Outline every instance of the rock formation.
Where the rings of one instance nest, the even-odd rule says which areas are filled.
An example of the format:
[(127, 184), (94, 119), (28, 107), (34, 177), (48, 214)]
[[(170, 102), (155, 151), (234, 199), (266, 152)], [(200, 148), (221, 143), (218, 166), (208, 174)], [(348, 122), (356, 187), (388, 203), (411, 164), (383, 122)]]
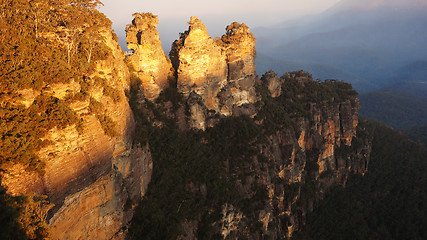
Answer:
[(235, 81), (255, 74), (255, 65), (256, 51), (255, 47), (256, 41), (252, 33), (250, 33), (249, 27), (242, 23), (233, 22), (233, 23), (226, 27), (226, 33), (221, 38), (220, 42), (221, 46), (225, 49), (227, 57), (228, 71), (228, 79), (231, 81)]
[[(190, 133), (191, 137), (204, 137), (192, 142), (210, 153), (199, 152), (194, 156), (205, 159), (202, 168), (195, 171), (201, 177), (207, 168), (222, 178), (215, 184), (198, 183), (200, 179), (181, 180), (188, 176), (178, 176), (179, 181), (170, 184), (187, 184), (180, 189), (203, 200), (199, 215), (178, 223), (193, 237), (197, 235), (202, 221), (214, 221), (202, 227), (215, 231), (225, 238), (282, 239), (303, 225), (305, 215), (313, 206), (313, 201), (320, 198), (332, 184), (344, 184), (349, 173), (366, 173), (369, 159), (370, 147), (366, 142), (356, 148), (352, 143), (358, 123), (359, 102), (351, 87), (334, 81), (314, 82), (310, 74), (300, 71), (285, 74), (280, 78), (272, 71), (264, 74), (260, 82), (255, 71), (255, 39), (246, 25), (234, 22), (226, 28), (226, 33), (215, 41), (209, 36), (205, 26), (197, 17), (191, 17), (188, 29), (173, 43), (169, 61), (163, 52), (156, 26), (159, 19), (150, 13), (136, 14), (126, 29), (128, 48), (134, 51), (127, 59), (130, 73), (123, 54), (109, 29), (102, 30), (102, 39), (110, 51), (106, 59), (96, 61), (92, 70), (81, 79), (73, 79), (66, 83), (57, 83), (43, 86), (41, 90), (21, 89), (13, 104), (20, 104), (28, 108), (35, 104), (39, 96), (47, 95), (67, 102), (80, 123), (50, 129), (42, 139), (50, 143), (38, 149), (37, 156), (46, 164), (44, 176), (28, 170), (21, 164), (3, 164), (2, 183), (12, 195), (30, 194), (47, 195), (49, 202), (55, 204), (47, 216), (52, 239), (123, 239), (126, 227), (132, 218), (134, 207), (140, 202), (150, 181), (153, 165), (148, 144), (133, 144), (135, 128), (161, 129), (179, 135), (183, 132), (212, 127), (213, 131)], [(142, 94), (148, 101), (139, 101), (137, 106), (139, 123), (146, 121), (145, 126), (137, 126), (126, 95), (130, 90), (130, 74), (141, 80)], [(193, 206), (180, 199), (178, 211), (182, 208), (188, 214)], [(169, 87), (169, 82), (176, 83), (176, 91), (159, 96), (161, 92)], [(355, 147), (349, 156), (336, 153), (347, 147)], [(182, 152), (192, 147), (181, 141), (178, 146), (185, 146), (179, 157), (190, 157)], [(194, 160), (185, 159), (185, 165), (200, 167)], [(234, 191), (229, 198), (221, 198), (222, 191)], [(227, 128), (225, 132), (214, 128), (218, 122)], [(173, 154), (167, 153), (167, 159), (176, 160)], [(307, 188), (316, 188), (316, 192), (307, 193)], [(224, 139), (230, 131), (234, 133), (229, 139)], [(220, 166), (203, 167), (214, 162)], [(210, 203), (211, 194), (218, 199)], [(255, 83), (260, 90), (255, 92)], [(149, 138), (141, 134), (140, 138)], [(212, 148), (218, 142), (218, 148)], [(183, 167), (176, 164), (174, 168)]]
[(225, 115), (232, 115), (233, 107), (256, 102), (256, 95), (254, 86), (257, 76), (255, 72), (255, 62), (256, 52), (255, 45), (256, 41), (252, 33), (250, 33), (249, 28), (243, 23), (234, 22), (226, 28), (226, 34), (224, 34), (218, 42), (223, 48), (226, 53), (228, 70), (228, 85), (224, 90), (225, 94), (221, 95), (221, 113)]
[[(214, 116), (204, 105), (203, 99), (199, 94), (192, 92), (180, 102), (187, 108), (187, 120), (191, 123), (186, 127), (178, 127), (183, 134), (190, 136), (187, 141), (192, 141), (194, 136), (191, 128), (206, 129), (202, 140), (197, 139), (197, 147), (186, 145), (183, 149), (174, 150), (187, 139), (179, 139), (179, 143), (168, 142), (172, 147), (168, 150), (164, 145), (156, 155), (162, 155), (167, 157), (159, 157), (164, 165), (160, 170), (163, 177), (168, 176), (172, 179), (178, 178), (183, 183), (169, 186), (174, 189), (180, 188), (185, 195), (197, 196), (198, 201), (203, 203), (201, 208), (192, 209), (192, 204), (188, 204), (186, 210), (183, 203), (188, 200), (176, 197), (163, 203), (178, 204), (170, 209), (175, 212), (179, 211), (186, 212), (178, 215), (173, 227), (169, 228), (160, 222), (160, 237), (166, 231), (162, 227), (172, 231), (177, 228), (186, 230), (167, 237), (177, 239), (196, 239), (197, 234), (203, 232), (203, 238), (218, 238), (219, 234), (225, 239), (260, 239), (265, 238), (278, 239), (291, 238), (295, 232), (304, 227), (306, 215), (324, 195), (331, 186), (345, 184), (349, 175), (353, 173), (364, 174), (367, 170), (371, 148), (369, 140), (359, 136), (355, 144), (359, 104), (356, 94), (348, 84), (332, 80), (324, 82), (313, 81), (311, 74), (301, 71), (286, 73), (280, 78), (272, 71), (263, 75), (257, 86), (259, 97), (255, 106), (256, 115), (240, 116), (233, 109), (232, 118), (227, 118), (217, 112)], [(195, 171), (197, 175), (191, 175), (192, 171), (183, 166), (199, 159), (188, 160), (193, 152), (202, 159), (203, 165)], [(167, 212), (163, 215), (161, 210), (154, 213), (149, 210), (142, 213), (141, 217), (147, 217), (146, 223), (169, 216)], [(229, 194), (226, 199), (221, 198), (221, 187), (211, 183), (214, 178), (205, 168), (212, 172), (219, 171), (217, 178), (228, 182), (219, 181)], [(178, 131), (175, 125), (170, 125), (165, 121), (156, 125), (164, 127), (171, 132)], [(137, 228), (151, 233), (151, 224), (140, 223)], [(163, 181), (157, 181), (150, 186), (156, 188), (158, 182), (167, 189)], [(185, 172), (185, 176), (175, 175), (171, 172)], [(208, 165), (210, 161), (218, 161), (217, 166)], [(163, 196), (151, 195), (157, 202)], [(219, 98), (230, 82), (218, 93)], [(202, 176), (209, 180), (205, 182), (196, 176)], [(199, 148), (204, 149), (202, 153), (198, 152)], [(187, 211), (195, 214), (187, 215)], [(175, 119), (179, 118), (176, 112)]]
[[(265, 177), (264, 181), (270, 183), (266, 185), (269, 190), (270, 208), (266, 208), (264, 215), (270, 216), (267, 225), (277, 221), (286, 223), (287, 228), (279, 231), (285, 231), (288, 238), (292, 236), (294, 231), (299, 230), (305, 223), (304, 217), (307, 211), (313, 210), (313, 202), (307, 199), (321, 198), (330, 185), (345, 183), (349, 173), (366, 173), (371, 149), (369, 143), (356, 147), (352, 141), (356, 134), (357, 121), (360, 105), (357, 98), (349, 93), (345, 100), (334, 100), (315, 102), (310, 102), (308, 115), (312, 120), (305, 117), (299, 117), (295, 119), (295, 129), (289, 128), (283, 128), (270, 136), (268, 141), (267, 148), (264, 153), (271, 165), (270, 173), (266, 172), (260, 175)], [(295, 82), (300, 89), (313, 84), (311, 76), (301, 72), (285, 74), (279, 81)], [(317, 182), (317, 190), (309, 195), (302, 195), (301, 189), (297, 192), (291, 190), (290, 186), (296, 186), (300, 184), (305, 184), (309, 182)], [(294, 203), (307, 201), (307, 205), (303, 208), (299, 207)], [(352, 149), (347, 156), (343, 157), (342, 149)], [(264, 74), (264, 79), (270, 76), (274, 79), (274, 73)], [(270, 182), (274, 177), (279, 177), (283, 181), (276, 181)], [(266, 81), (267, 87), (269, 88), (271, 81)], [(272, 95), (278, 91), (271, 91)], [(301, 90), (295, 90), (298, 94)], [(276, 236), (282, 235), (278, 232)]]
[[(10, 165), (2, 175), (2, 183), (12, 195), (32, 194), (41, 195), (47, 195), (48, 199), (54, 206), (49, 212), (46, 219), (49, 223), (50, 234), (53, 239), (110, 239), (117, 233), (131, 220), (133, 214), (132, 205), (140, 201), (150, 180), (152, 164), (148, 146), (138, 146), (132, 147), (132, 141), (135, 123), (125, 92), (129, 91), (129, 74), (128, 69), (124, 62), (124, 56), (109, 29), (103, 29), (102, 34), (104, 43), (111, 49), (108, 59), (96, 61), (93, 72), (80, 82), (74, 81), (48, 85), (36, 94), (32, 91), (22, 91), (22, 104), (28, 107), (34, 103), (35, 95), (40, 95), (52, 96), (60, 100), (71, 97), (70, 107), (81, 121), (82, 132), (74, 124), (63, 128), (53, 128), (42, 139), (51, 143), (36, 152), (40, 159), (46, 164), (43, 175), (28, 171), (20, 164)], [(77, 95), (84, 95), (88, 97), (72, 98)], [(104, 120), (111, 123), (106, 129)], [(94, 110), (96, 105), (99, 110)]]
[(128, 62), (131, 67), (131, 73), (135, 74), (141, 81), (144, 95), (147, 99), (152, 100), (156, 99), (162, 90), (168, 87), (172, 77), (172, 66), (170, 61), (163, 52), (157, 29), (158, 17), (150, 13), (135, 13), (132, 23), (126, 27), (127, 48), (133, 50), (133, 54), (127, 57)]
[(175, 69), (176, 73), (178, 91), (187, 96), (193, 91), (201, 96), (206, 107), (210, 110), (219, 111), (217, 95), (221, 89), (227, 82), (227, 72), (226, 57), (221, 47), (217, 45), (213, 39), (209, 36), (205, 26), (197, 17), (191, 17), (188, 30), (181, 34), (180, 39), (173, 42), (170, 54), (170, 58)]
[(282, 94), (281, 91), (281, 86), (282, 82), (279, 79), (277, 75), (274, 71), (270, 70), (271, 71), (266, 72), (261, 78), (262, 81), (266, 83), (271, 97), (276, 98), (274, 97), (278, 97)]
[[(175, 69), (175, 73), (178, 91), (189, 97), (190, 91), (201, 96), (203, 105), (209, 110), (213, 111), (222, 115), (229, 116), (239, 107), (246, 104), (251, 104), (256, 102), (256, 97), (254, 84), (257, 77), (255, 70), (255, 39), (249, 29), (245, 24), (240, 24), (235, 22), (226, 28), (227, 32), (221, 38), (215, 41), (209, 36), (205, 26), (197, 17), (191, 17), (189, 29), (181, 34), (180, 39), (174, 42), (170, 53), (172, 64)], [(202, 113), (193, 108), (190, 114), (195, 115), (191, 118), (205, 121), (206, 116)], [(206, 125), (203, 121), (196, 124), (193, 121), (191, 125), (200, 127)]]

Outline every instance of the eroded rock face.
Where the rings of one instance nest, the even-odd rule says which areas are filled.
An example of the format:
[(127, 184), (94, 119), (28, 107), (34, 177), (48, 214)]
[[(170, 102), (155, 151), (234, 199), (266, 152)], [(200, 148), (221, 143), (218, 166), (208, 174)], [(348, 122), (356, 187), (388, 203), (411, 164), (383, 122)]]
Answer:
[[(293, 204), (302, 199), (301, 192), (294, 192), (288, 187), (307, 182), (307, 171), (311, 168), (311, 178), (319, 183), (315, 196), (321, 198), (325, 191), (333, 184), (345, 184), (349, 173), (359, 173), (364, 174), (367, 170), (369, 155), (371, 150), (368, 142), (354, 146), (352, 140), (356, 135), (358, 112), (360, 106), (357, 96), (348, 95), (345, 100), (331, 99), (327, 101), (309, 102), (309, 116), (312, 116), (312, 120), (301, 116), (296, 121), (297, 125), (294, 129), (284, 128), (269, 136), (267, 145), (264, 154), (274, 166), (274, 174), (269, 173), (261, 174), (267, 183), (272, 180), (268, 179), (276, 176), (283, 180), (284, 184), (269, 183), (268, 188), (272, 192), (268, 195), (271, 200), (271, 215), (276, 214), (280, 220), (287, 223), (287, 233), (278, 233), (278, 237), (284, 234), (290, 239), (294, 231), (300, 229), (305, 223), (304, 216), (307, 210), (313, 209), (312, 203), (308, 203), (306, 210), (299, 209)], [(293, 81), (302, 87), (309, 86), (312, 81), (311, 75), (303, 72), (286, 73), (279, 81)], [(353, 150), (347, 156), (338, 150), (347, 147)], [(318, 164), (318, 168), (309, 167), (314, 163)], [(263, 78), (273, 74), (266, 74)], [(266, 80), (265, 84), (270, 83)]]
[[(203, 103), (207, 109), (226, 116), (230, 116), (239, 107), (245, 104), (251, 104), (256, 102), (256, 95), (254, 85), (257, 78), (254, 61), (256, 53), (255, 46), (255, 39), (249, 29), (245, 24), (240, 24), (235, 22), (226, 28), (227, 32), (221, 38), (215, 41), (209, 36), (203, 23), (196, 17), (192, 17), (189, 23), (190, 25), (189, 29), (181, 35), (180, 39), (174, 42), (169, 56), (176, 71), (177, 84), (178, 90), (186, 96), (193, 92), (201, 97)], [(206, 124), (201, 122), (196, 124), (190, 124), (194, 126), (201, 126)], [(193, 116), (192, 119), (206, 119), (200, 116)]]
[[(272, 97), (281, 90), (270, 85), (281, 86), (288, 91), (293, 88), (293, 92), (285, 92), (275, 99), (268, 98), (269, 103), (293, 104), (286, 109), (286, 115), (290, 116), (289, 122), (283, 124), (273, 130), (261, 133), (264, 142), (259, 144), (258, 152), (238, 164), (238, 170), (227, 170), (239, 176), (235, 181), (236, 191), (240, 199), (246, 199), (254, 205), (261, 206), (258, 210), (244, 212), (241, 207), (223, 205), (221, 220), (209, 224), (225, 239), (259, 239), (267, 236), (272, 239), (289, 239), (304, 226), (306, 214), (313, 210), (316, 199), (321, 199), (330, 187), (339, 184), (345, 184), (350, 173), (365, 174), (369, 162), (370, 146), (369, 139), (359, 136), (355, 144), (357, 121), (357, 112), (360, 107), (357, 97), (351, 89), (340, 86), (338, 82), (314, 82), (310, 74), (300, 71), (285, 74), (280, 80), (274, 72), (268, 72), (261, 79), (262, 89), (266, 90)], [(257, 186), (262, 186), (266, 196), (261, 200), (254, 197), (257, 193)], [(271, 115), (262, 116), (262, 109), (255, 118), (261, 117), (263, 121), (268, 122), (263, 127), (268, 128)], [(252, 231), (246, 222), (257, 223), (257, 231)], [(276, 107), (266, 109), (272, 112), (280, 112)], [(193, 228), (190, 232), (196, 232), (198, 224), (193, 224)], [(313, 189), (306, 191), (309, 184)]]
[(93, 183), (79, 191), (66, 197), (62, 206), (49, 221), (51, 235), (56, 239), (109, 239), (115, 236), (120, 236), (120, 229), (132, 219), (133, 213), (133, 206), (140, 201), (142, 195), (146, 190), (148, 183), (147, 179), (151, 179), (152, 159), (146, 148), (135, 148), (126, 152), (117, 157), (113, 161), (113, 170), (107, 174), (100, 177)]
[(173, 66), (176, 70), (177, 84), (178, 91), (182, 92), (186, 97), (193, 91), (202, 97), (204, 104), (208, 109), (217, 111), (219, 108), (217, 95), (220, 91), (227, 81), (227, 72), (226, 57), (221, 47), (217, 45), (213, 39), (209, 36), (205, 26), (197, 17), (191, 17), (189, 24), (189, 29), (182, 34), (179, 40), (176, 40), (172, 45), (170, 56)]
[(128, 63), (131, 65), (133, 69), (132, 73), (136, 75), (141, 80), (143, 91), (145, 98), (152, 100), (156, 99), (162, 90), (168, 87), (173, 74), (171, 69), (172, 67), (171, 63), (162, 49), (157, 29), (158, 17), (150, 13), (135, 13), (134, 18), (131, 24), (127, 26), (126, 31), (127, 37), (126, 37), (128, 49), (132, 49), (134, 53), (128, 57)]
[(281, 84), (282, 84), (276, 73), (274, 71), (270, 70), (271, 71), (266, 72), (261, 78), (262, 81), (266, 83), (271, 97), (276, 98), (274, 97), (279, 97), (281, 94)]
[(221, 96), (221, 114), (228, 116), (233, 114), (233, 108), (241, 106), (245, 104), (251, 104), (256, 102), (256, 94), (254, 86), (257, 76), (255, 72), (255, 62), (256, 52), (255, 45), (256, 41), (252, 33), (250, 33), (249, 28), (243, 23), (233, 22), (231, 25), (227, 26), (225, 33), (217, 43), (223, 47), (227, 57), (228, 77), (227, 88), (223, 89)]
[[(55, 205), (48, 213), (48, 219), (50, 230), (50, 234), (53, 239), (109, 239), (122, 229), (130, 220), (133, 213), (132, 208), (141, 198), (145, 191), (151, 177), (152, 160), (147, 146), (132, 146), (132, 141), (135, 124), (132, 112), (125, 94), (129, 89), (130, 82), (128, 69), (124, 61), (124, 55), (108, 28), (103, 30), (102, 35), (105, 43), (111, 50), (108, 59), (97, 61), (91, 75), (85, 77), (81, 82), (73, 81), (46, 86), (39, 92), (27, 91), (22, 92), (20, 101), (26, 106), (32, 105), (35, 96), (42, 94), (62, 99), (69, 95), (73, 96), (84, 88), (87, 97), (71, 101), (69, 106), (81, 121), (82, 132), (74, 125), (70, 125), (64, 128), (53, 128), (42, 139), (51, 142), (36, 153), (42, 161), (46, 164), (44, 176), (26, 170), (24, 166), (18, 165), (10, 166), (2, 176), (2, 183), (11, 195), (26, 195), (34, 193), (38, 195), (47, 195), (49, 202)], [(114, 135), (107, 133), (102, 121), (107, 118), (99, 118), (100, 114), (108, 118), (114, 125)], [(94, 112), (93, 102), (98, 103), (99, 112)]]
[(193, 92), (191, 92), (186, 103), (190, 117), (189, 120), (189, 127), (204, 130), (206, 129), (206, 123), (205, 121), (207, 109), (203, 103), (203, 99), (197, 94)]
[(239, 80), (248, 76), (255, 74), (255, 66), (256, 50), (255, 48), (256, 40), (252, 33), (250, 33), (249, 27), (242, 23), (233, 22), (233, 23), (226, 27), (226, 33), (222, 36), (219, 44), (223, 47), (225, 51), (227, 56), (228, 72), (228, 77), (229, 81), (234, 81)]

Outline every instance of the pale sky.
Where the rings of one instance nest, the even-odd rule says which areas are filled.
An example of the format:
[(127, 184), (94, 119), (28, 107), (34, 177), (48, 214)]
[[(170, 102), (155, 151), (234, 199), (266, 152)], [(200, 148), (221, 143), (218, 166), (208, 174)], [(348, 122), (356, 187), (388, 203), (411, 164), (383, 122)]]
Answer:
[(99, 10), (103, 12), (112, 20), (114, 29), (119, 36), (121, 44), (123, 47), (125, 38), (124, 30), (125, 26), (131, 22), (133, 13), (138, 12), (151, 12), (159, 17), (159, 22), (158, 29), (162, 43), (164, 49), (168, 49), (171, 42), (179, 37), (179, 33), (185, 31), (188, 27), (187, 23), (191, 16), (198, 16), (204, 22), (211, 37), (217, 37), (222, 35), (225, 31), (225, 27), (235, 21), (239, 22), (243, 22), (251, 28), (262, 26), (267, 26), (297, 17), (312, 14), (319, 13), (329, 8), (341, 0), (231, 0), (211, 0), (207, 1), (195, 0), (152, 0), (148, 1), (144, 0), (100, 0), (105, 4)]

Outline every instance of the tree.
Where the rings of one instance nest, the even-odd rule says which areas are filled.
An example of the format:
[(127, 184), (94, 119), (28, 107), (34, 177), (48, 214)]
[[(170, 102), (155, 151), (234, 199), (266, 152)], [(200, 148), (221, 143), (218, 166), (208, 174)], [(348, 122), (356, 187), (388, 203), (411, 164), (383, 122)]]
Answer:
[(81, 45), (82, 49), (84, 49), (88, 64), (90, 64), (96, 48), (100, 47), (101, 43), (103, 39), (97, 27), (92, 26), (85, 30), (82, 35)]

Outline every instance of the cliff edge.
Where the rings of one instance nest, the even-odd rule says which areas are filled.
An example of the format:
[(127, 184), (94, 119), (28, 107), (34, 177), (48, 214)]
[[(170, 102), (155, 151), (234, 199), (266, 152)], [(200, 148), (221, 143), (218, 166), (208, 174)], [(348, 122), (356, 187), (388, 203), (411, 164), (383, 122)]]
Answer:
[[(20, 210), (19, 222), (28, 238), (46, 238), (48, 229), (50, 239), (109, 239), (119, 233), (131, 221), (135, 204), (140, 201), (146, 190), (151, 174), (152, 162), (148, 145), (133, 145), (135, 122), (126, 94), (130, 92), (130, 74), (125, 62), (125, 56), (117, 42), (117, 38), (111, 29), (111, 22), (96, 10), (96, 3), (77, 5), (62, 3), (52, 6), (42, 0), (38, 5), (40, 28), (34, 29), (31, 3), (11, 3), (4, 9), (5, 17), (1, 19), (2, 31), (1, 45), (3, 53), (11, 58), (2, 58), (2, 75), (0, 104), (2, 105), (1, 124), (2, 143), (0, 152), (2, 185), (10, 196), (23, 196), (27, 198)], [(50, 15), (56, 21), (48, 21), (42, 17)], [(11, 60), (20, 64), (8, 65)], [(21, 31), (14, 31), (19, 23)]]

